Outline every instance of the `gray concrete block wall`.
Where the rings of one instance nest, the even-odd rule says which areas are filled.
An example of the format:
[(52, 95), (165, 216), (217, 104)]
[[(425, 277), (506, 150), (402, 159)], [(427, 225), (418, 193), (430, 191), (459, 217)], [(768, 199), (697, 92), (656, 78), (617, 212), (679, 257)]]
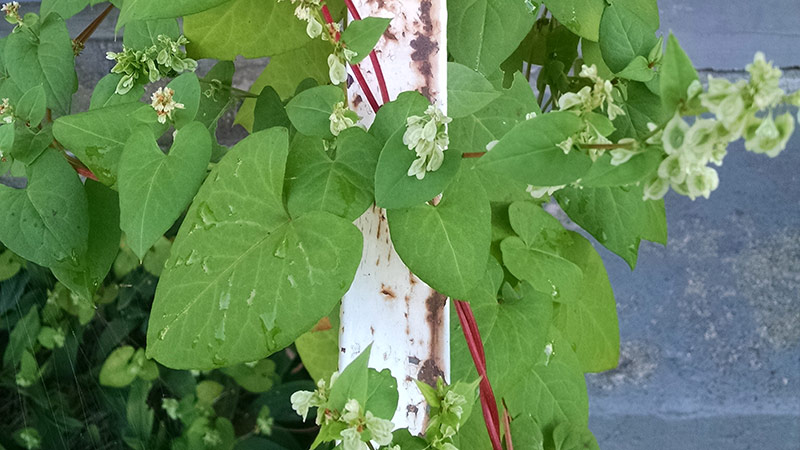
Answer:
[[(637, 269), (632, 273), (618, 256), (602, 251), (618, 301), (622, 346), (620, 368), (603, 374), (586, 375), (590, 390), (591, 426), (604, 450), (744, 450), (749, 449), (800, 450), (800, 129), (785, 152), (776, 159), (747, 153), (741, 143), (735, 143), (719, 172), (721, 184), (710, 200), (692, 200), (670, 193), (666, 199), (670, 241), (667, 247), (643, 242)], [(743, 70), (758, 49), (786, 70), (785, 89), (800, 89), (800, 0), (659, 0), (663, 31), (673, 31), (703, 76), (745, 77)], [(81, 87), (75, 98), (77, 108), (87, 103), (92, 86), (112, 67), (104, 52), (121, 48), (121, 40), (115, 41), (111, 26), (101, 28), (77, 61)], [(247, 88), (267, 62), (263, 60), (237, 63), (237, 86)], [(70, 28), (76, 35), (104, 6), (69, 20)], [(243, 129), (221, 127), (220, 140), (231, 143), (243, 136)], [(0, 24), (0, 32), (7, 32), (7, 26)]]

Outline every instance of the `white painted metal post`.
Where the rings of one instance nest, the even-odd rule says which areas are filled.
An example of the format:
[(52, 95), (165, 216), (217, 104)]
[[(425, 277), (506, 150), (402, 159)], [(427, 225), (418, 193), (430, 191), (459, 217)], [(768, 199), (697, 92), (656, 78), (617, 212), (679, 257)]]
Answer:
[[(372, 342), (370, 366), (377, 369), (389, 368), (398, 381), (400, 400), (393, 421), (397, 427), (408, 427), (413, 434), (424, 432), (427, 405), (413, 380), (418, 379), (432, 384), (441, 375), (448, 381), (450, 369), (449, 310), (446, 298), (415, 277), (396, 254), (390, 239), (385, 211), (374, 206), (355, 222), (364, 235), (364, 249), (361, 263), (352, 286), (342, 300), (339, 365), (342, 369)], [(446, 42), (447, 16), (445, 0), (353, 0), (361, 17), (374, 16), (394, 18), (376, 49), (392, 100), (401, 92), (411, 90), (419, 91), (446, 111)], [(374, 120), (374, 114), (356, 82), (349, 87), (350, 103), (368, 125)], [(360, 68), (376, 96), (380, 98), (375, 72), (369, 59), (365, 59)]]

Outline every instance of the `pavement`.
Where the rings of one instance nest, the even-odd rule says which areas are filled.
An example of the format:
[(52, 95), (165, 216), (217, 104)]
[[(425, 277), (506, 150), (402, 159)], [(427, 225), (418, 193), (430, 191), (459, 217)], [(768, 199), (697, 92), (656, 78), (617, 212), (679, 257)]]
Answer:
[[(603, 250), (602, 254), (617, 297), (622, 341), (620, 367), (607, 373), (587, 375), (591, 413), (590, 426), (604, 450), (747, 450), (751, 449), (800, 450), (800, 126), (785, 152), (775, 159), (746, 152), (741, 142), (733, 144), (720, 171), (720, 188), (708, 199), (693, 200), (670, 193), (666, 198), (669, 239), (668, 247), (642, 242), (637, 269), (632, 273), (621, 259)], [(660, 0), (663, 31), (673, 31), (703, 76), (745, 77), (744, 68), (759, 49), (785, 70), (784, 89), (800, 89), (800, 0)], [(77, 62), (81, 87), (75, 98), (77, 111), (87, 106), (91, 88), (112, 65), (103, 59), (106, 50), (119, 50), (121, 38), (115, 42), (111, 26), (101, 27)], [(265, 64), (264, 60), (237, 63), (237, 85), (246, 89)], [(75, 36), (104, 6), (100, 5), (68, 22)], [(245, 135), (243, 130), (236, 128), (218, 137), (229, 144)], [(7, 33), (7, 27), (0, 24), (0, 32)]]

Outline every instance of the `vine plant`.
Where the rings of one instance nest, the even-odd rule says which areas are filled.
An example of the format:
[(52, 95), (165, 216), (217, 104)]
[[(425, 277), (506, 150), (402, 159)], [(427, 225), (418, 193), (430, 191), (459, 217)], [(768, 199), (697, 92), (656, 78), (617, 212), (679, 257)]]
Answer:
[[(588, 403), (583, 374), (616, 367), (619, 343), (614, 297), (602, 262), (589, 239), (565, 228), (542, 208), (553, 198), (574, 222), (634, 268), (641, 239), (667, 244), (663, 198), (669, 189), (692, 198), (709, 197), (719, 184), (714, 165), (722, 165), (729, 142), (744, 138), (747, 150), (775, 157), (784, 149), (796, 123), (788, 108), (800, 105), (800, 95), (779, 88), (781, 73), (760, 52), (747, 68), (750, 80), (709, 79), (705, 86), (673, 35), (660, 36), (656, 0), (449, 0), (446, 113), (417, 91), (390, 98), (375, 46), (394, 18), (362, 17), (349, 0), (114, 0), (86, 30), (72, 39), (64, 21), (97, 0), (43, 0), (38, 14), (13, 1), (1, 7), (14, 30), (0, 41), (0, 154), (3, 180), (25, 179), (23, 188), (0, 185), (0, 239), (7, 250), (3, 255), (48, 268), (60, 283), (51, 298), (70, 297), (69, 311), (86, 319), (96, 303), (109, 301), (106, 279), (113, 263), (146, 260), (170, 247), (149, 317), (147, 350), (122, 347), (110, 356), (99, 375), (105, 385), (120, 386), (157, 377), (160, 368), (205, 370), (258, 361), (295, 343), (310, 370), (321, 378), (315, 391), (298, 391), (291, 404), (305, 420), (314, 408), (320, 431), (314, 445), (330, 442), (342, 449), (573, 449), (597, 447), (588, 427)], [(391, 420), (397, 406), (397, 382), (388, 371), (368, 369), (369, 347), (339, 374), (323, 353), (340, 351), (316, 330), (336, 319), (334, 309), (352, 281), (362, 255), (362, 236), (352, 223), (374, 203), (386, 209), (393, 242), (404, 263), (428, 285), (454, 300), (463, 339), (453, 339), (453, 383), (417, 384), (430, 409), (423, 436), (395, 429)], [(94, 89), (88, 111), (75, 111), (70, 105), (77, 86), (76, 63), (87, 40), (114, 8), (120, 8), (116, 28), (123, 38), (118, 50), (107, 55), (116, 64)], [(249, 93), (232, 87), (237, 55), (272, 59)], [(251, 134), (230, 149), (218, 143), (214, 134), (225, 112), (238, 109), (237, 119)], [(347, 65), (376, 116), (367, 128), (346, 100)], [(20, 343), (22, 356), (11, 359), (21, 389), (41, 375), (41, 363)], [(359, 67), (369, 57), (379, 82), (370, 86)], [(42, 327), (40, 342), (64, 341), (56, 329)], [(203, 77), (195, 74), (200, 59), (219, 60)], [(166, 400), (162, 406), (172, 418), (180, 405)], [(221, 441), (204, 437), (198, 445), (216, 449)], [(173, 243), (162, 236), (179, 226)]]

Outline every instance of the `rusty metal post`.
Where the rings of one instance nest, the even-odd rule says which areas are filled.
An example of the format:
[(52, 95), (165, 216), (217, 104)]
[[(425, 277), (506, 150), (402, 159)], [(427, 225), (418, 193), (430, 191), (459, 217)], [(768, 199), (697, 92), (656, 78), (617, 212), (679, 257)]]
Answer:
[[(361, 263), (352, 286), (342, 300), (339, 367), (343, 368), (372, 342), (370, 366), (377, 369), (389, 368), (398, 381), (400, 400), (393, 421), (397, 427), (408, 427), (412, 433), (418, 434), (425, 430), (427, 405), (413, 380), (418, 379), (432, 384), (441, 375), (449, 382), (450, 363), (449, 314), (447, 298), (433, 290), (411, 273), (395, 252), (389, 234), (385, 211), (374, 206), (355, 222), (364, 235), (364, 249)], [(446, 111), (446, 39), (447, 17), (445, 0), (352, 0), (362, 17), (373, 16), (394, 18), (376, 49), (385, 76), (390, 97), (394, 99), (401, 92), (415, 89)], [(348, 92), (350, 103), (368, 126), (375, 117), (357, 83), (352, 83)], [(367, 59), (360, 65), (365, 77), (377, 95), (378, 85), (371, 62)]]

